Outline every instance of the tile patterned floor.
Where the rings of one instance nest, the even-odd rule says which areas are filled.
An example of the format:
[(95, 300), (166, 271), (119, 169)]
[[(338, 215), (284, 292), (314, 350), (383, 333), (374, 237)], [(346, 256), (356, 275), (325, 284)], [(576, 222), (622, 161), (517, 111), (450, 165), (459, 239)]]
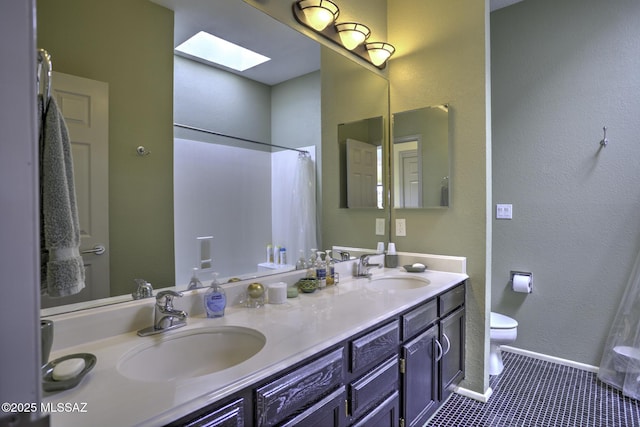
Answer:
[(490, 377), (490, 383), (493, 393), (487, 404), (454, 394), (426, 426), (430, 427), (584, 427), (640, 427), (640, 402), (623, 396), (620, 392), (597, 380), (597, 374), (509, 352), (503, 352), (505, 369), (501, 375)]

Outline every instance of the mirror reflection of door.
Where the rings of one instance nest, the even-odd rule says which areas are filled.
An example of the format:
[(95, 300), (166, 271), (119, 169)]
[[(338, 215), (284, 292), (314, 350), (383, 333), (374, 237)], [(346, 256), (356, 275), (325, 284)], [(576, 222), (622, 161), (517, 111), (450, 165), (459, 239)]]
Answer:
[(450, 146), (449, 141), (449, 104), (444, 104), (394, 114), (393, 125), (393, 133), (392, 156), (393, 204), (394, 208), (426, 208), (449, 207)]
[(347, 206), (350, 208), (373, 207), (377, 207), (377, 150), (375, 145), (349, 138), (346, 143), (347, 149)]
[[(75, 186), (81, 237), (81, 252), (93, 249), (97, 244), (109, 249), (108, 177), (108, 84), (98, 81), (61, 73), (53, 72), (51, 96), (54, 96), (63, 115), (69, 132), (73, 161)], [(110, 296), (109, 267), (109, 250), (102, 254), (87, 253), (83, 254), (85, 269), (85, 288), (76, 295), (59, 298), (41, 297), (41, 308), (77, 303)]]
[(417, 150), (400, 151), (400, 164), (401, 188), (400, 195), (401, 197), (400, 206), (405, 207), (417, 207), (421, 206), (421, 182), (418, 164), (418, 157)]
[(421, 139), (419, 135), (395, 139), (393, 144), (394, 172), (395, 176), (394, 181), (395, 186), (394, 191), (395, 197), (394, 206), (398, 208), (414, 208), (421, 207), (423, 203), (423, 165), (421, 151)]

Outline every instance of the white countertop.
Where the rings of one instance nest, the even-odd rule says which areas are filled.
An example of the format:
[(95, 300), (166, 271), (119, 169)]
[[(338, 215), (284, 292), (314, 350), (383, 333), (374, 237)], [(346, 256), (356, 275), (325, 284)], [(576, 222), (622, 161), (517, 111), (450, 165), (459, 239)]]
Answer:
[[(442, 292), (468, 278), (466, 274), (452, 273), (428, 270), (423, 273), (407, 273), (398, 269), (385, 269), (383, 275), (407, 275), (427, 278), (432, 283), (421, 288), (395, 291), (376, 291), (367, 286), (369, 279), (350, 279), (310, 294), (302, 294), (280, 305), (266, 305), (260, 308), (228, 307), (224, 318), (208, 319), (202, 316), (190, 317), (187, 326), (158, 335), (143, 338), (137, 336), (135, 331), (61, 349), (51, 354), (50, 360), (72, 353), (93, 353), (97, 358), (97, 364), (75, 389), (43, 395), (43, 402), (54, 406), (60, 403), (77, 410), (50, 413), (52, 427), (95, 426), (158, 426), (166, 424), (260, 381), (357, 333)], [(167, 382), (146, 382), (130, 379), (118, 373), (117, 364), (122, 355), (138, 345), (160, 339), (164, 336), (201, 328), (227, 325), (247, 327), (261, 332), (267, 339), (263, 349), (251, 358), (229, 369), (199, 377)]]

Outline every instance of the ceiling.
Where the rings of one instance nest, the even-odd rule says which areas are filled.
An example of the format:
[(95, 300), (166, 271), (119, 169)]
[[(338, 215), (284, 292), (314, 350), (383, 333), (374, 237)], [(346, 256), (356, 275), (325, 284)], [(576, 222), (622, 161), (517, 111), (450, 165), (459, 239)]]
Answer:
[(492, 12), (499, 9), (506, 7), (519, 2), (524, 1), (522, 0), (490, 0), (490, 11)]
[[(271, 58), (271, 60), (240, 73), (230, 69), (226, 70), (269, 85), (273, 85), (320, 69), (320, 45), (316, 42), (271, 17), (241, 0), (150, 0), (175, 12), (174, 48), (198, 32), (205, 31)], [(509, 6), (523, 0), (490, 0), (491, 12)]]
[(271, 60), (240, 73), (229, 69), (229, 71), (268, 85), (273, 85), (320, 69), (320, 45), (308, 37), (277, 21), (263, 12), (240, 0), (150, 0), (175, 11), (174, 48), (198, 32), (205, 31), (271, 58)]

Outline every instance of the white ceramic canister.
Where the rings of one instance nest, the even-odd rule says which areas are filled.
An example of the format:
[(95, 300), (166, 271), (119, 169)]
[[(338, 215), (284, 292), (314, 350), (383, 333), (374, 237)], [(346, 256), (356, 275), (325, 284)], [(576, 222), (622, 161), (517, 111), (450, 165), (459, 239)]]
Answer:
[(284, 282), (273, 283), (268, 285), (268, 302), (271, 304), (282, 304), (286, 302), (287, 298), (287, 284)]

